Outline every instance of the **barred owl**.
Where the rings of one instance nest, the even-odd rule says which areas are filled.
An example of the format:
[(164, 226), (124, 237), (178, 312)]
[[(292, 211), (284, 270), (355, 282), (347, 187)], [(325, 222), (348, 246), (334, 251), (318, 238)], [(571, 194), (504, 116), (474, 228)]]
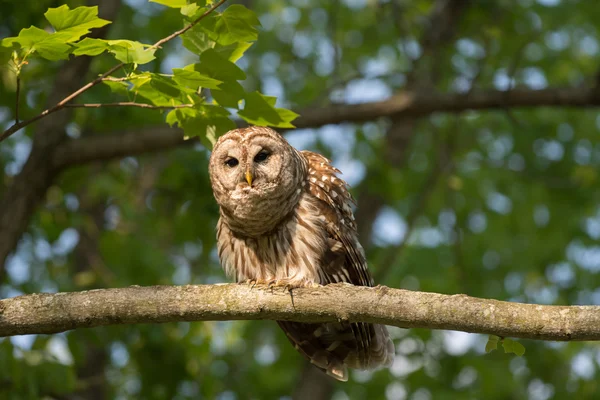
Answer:
[[(210, 158), (209, 169), (213, 192), (220, 209), (220, 217), (217, 228), (218, 254), (224, 270), (238, 282), (253, 281), (285, 286), (289, 288), (344, 282), (362, 286), (373, 286), (373, 281), (368, 270), (363, 249), (357, 239), (356, 226), (350, 204), (353, 200), (347, 189), (347, 184), (336, 175), (341, 172), (333, 167), (325, 157), (309, 151), (297, 151), (280, 134), (264, 126), (232, 130), (218, 139)], [(304, 323), (277, 321), (297, 350), (314, 365), (332, 377), (344, 381), (348, 379), (348, 368), (369, 369), (392, 364), (395, 349), (385, 326), (365, 323)]]

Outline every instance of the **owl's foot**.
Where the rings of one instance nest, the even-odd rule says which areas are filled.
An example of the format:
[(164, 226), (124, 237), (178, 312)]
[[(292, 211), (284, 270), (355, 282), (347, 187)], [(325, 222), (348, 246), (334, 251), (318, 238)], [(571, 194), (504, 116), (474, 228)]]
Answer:
[(264, 285), (268, 284), (269, 281), (268, 281), (261, 279), (247, 279), (242, 281), (236, 282), (240, 285), (246, 285), (250, 286), (251, 289), (255, 287), (257, 285)]
[(286, 279), (272, 279), (267, 281), (267, 286), (272, 289), (280, 287), (289, 292), (294, 289), (299, 288), (312, 288), (322, 286), (314, 282), (303, 279), (302, 280)]

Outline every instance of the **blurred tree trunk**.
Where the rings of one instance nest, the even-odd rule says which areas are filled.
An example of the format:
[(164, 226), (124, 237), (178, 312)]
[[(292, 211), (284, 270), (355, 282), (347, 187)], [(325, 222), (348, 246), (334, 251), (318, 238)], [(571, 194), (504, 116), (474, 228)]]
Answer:
[[(20, 173), (14, 177), (11, 184), (7, 186), (0, 201), (0, 281), (3, 280), (5, 260), (14, 251), (22, 235), (25, 231), (36, 208), (44, 199), (46, 191), (53, 183), (58, 172), (54, 165), (52, 155), (58, 145), (65, 140), (65, 127), (71, 119), (72, 114), (71, 110), (65, 110), (45, 117), (43, 122), (37, 124), (34, 132), (32, 150)], [(46, 104), (46, 108), (52, 106), (82, 86), (89, 69), (92, 58), (83, 56), (71, 59), (57, 73), (53, 89), (49, 95)], [(89, 0), (88, 5), (103, 4), (99, 9), (99, 17), (111, 20), (115, 19), (122, 0)], [(89, 37), (106, 37), (109, 25), (95, 30)]]

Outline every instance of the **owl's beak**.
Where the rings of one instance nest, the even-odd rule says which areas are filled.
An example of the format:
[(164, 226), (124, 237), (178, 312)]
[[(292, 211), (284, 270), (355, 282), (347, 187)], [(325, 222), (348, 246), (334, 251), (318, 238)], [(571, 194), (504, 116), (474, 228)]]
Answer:
[(249, 186), (252, 186), (253, 177), (251, 171), (249, 170), (247, 170), (245, 174), (246, 181), (247, 181)]

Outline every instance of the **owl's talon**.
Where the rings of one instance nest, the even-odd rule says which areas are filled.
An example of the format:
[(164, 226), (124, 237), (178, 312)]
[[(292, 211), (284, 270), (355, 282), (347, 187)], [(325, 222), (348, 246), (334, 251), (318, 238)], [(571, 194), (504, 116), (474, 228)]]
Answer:
[(248, 279), (244, 280), (237, 283), (241, 285), (246, 285), (250, 286), (250, 289), (252, 289), (257, 285), (267, 283), (264, 281), (262, 281), (258, 279)]

